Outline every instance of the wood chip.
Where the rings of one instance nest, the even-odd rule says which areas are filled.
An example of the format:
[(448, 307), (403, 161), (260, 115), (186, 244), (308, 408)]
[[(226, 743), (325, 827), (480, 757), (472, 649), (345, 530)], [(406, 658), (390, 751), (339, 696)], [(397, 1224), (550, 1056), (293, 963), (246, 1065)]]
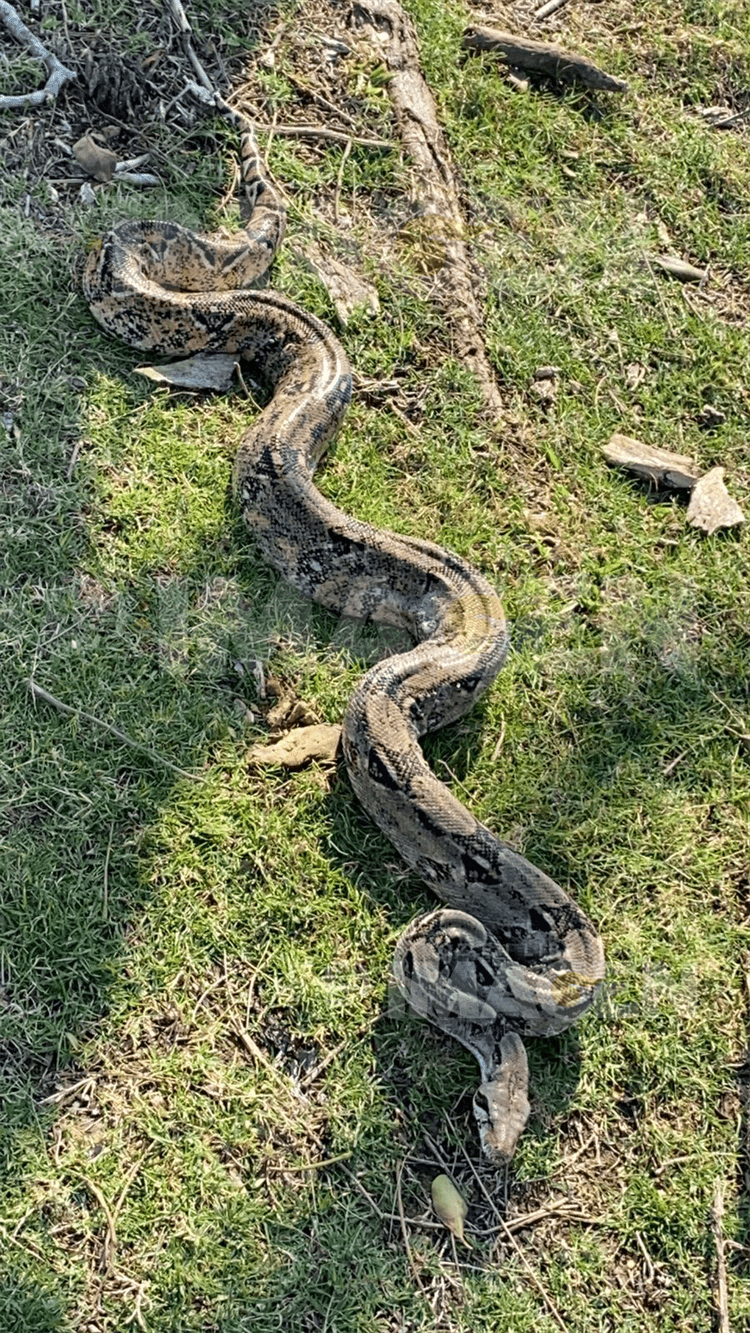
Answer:
[(107, 182), (111, 180), (116, 168), (118, 159), (115, 153), (99, 144), (88, 134), (77, 141), (73, 146), (73, 155), (86, 172), (97, 180), (103, 182)]
[(335, 763), (341, 736), (341, 725), (320, 724), (296, 729), (274, 744), (268, 745), (259, 744), (252, 747), (249, 752), (249, 760), (253, 766), (269, 766), (296, 769), (313, 760), (331, 764)]
[(699, 479), (693, 491), (687, 513), (688, 523), (710, 535), (720, 528), (728, 528), (744, 522), (744, 513), (727, 491), (723, 481), (724, 467), (715, 467)]
[(692, 490), (698, 481), (700, 473), (694, 461), (688, 456), (670, 452), (641, 442), (623, 434), (615, 433), (603, 450), (606, 461), (612, 465), (623, 467), (655, 485), (664, 485), (673, 489)]
[(653, 255), (649, 257), (649, 262), (660, 269), (669, 276), (684, 283), (703, 283), (707, 281), (708, 275), (707, 271), (696, 267), (674, 256), (666, 255), (657, 256)]
[(224, 354), (209, 355), (199, 354), (192, 357), (162, 366), (139, 366), (134, 368), (135, 372), (159, 384), (164, 384), (182, 389), (201, 389), (219, 392), (227, 392), (231, 387), (238, 360), (236, 356)]

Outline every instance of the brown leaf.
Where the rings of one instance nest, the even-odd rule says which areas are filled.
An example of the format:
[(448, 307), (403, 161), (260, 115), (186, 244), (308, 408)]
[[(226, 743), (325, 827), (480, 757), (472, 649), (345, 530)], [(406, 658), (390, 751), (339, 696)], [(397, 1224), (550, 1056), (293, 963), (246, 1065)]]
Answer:
[(231, 387), (238, 357), (226, 354), (207, 355), (200, 353), (188, 358), (162, 366), (143, 366), (135, 367), (135, 372), (159, 384), (164, 384), (183, 389), (203, 389), (226, 393)]
[(96, 143), (91, 136), (87, 134), (77, 141), (73, 146), (73, 153), (77, 161), (89, 175), (102, 182), (111, 181), (118, 160), (117, 155), (110, 150)]
[(706, 271), (698, 268), (677, 257), (669, 255), (651, 256), (651, 262), (669, 276), (685, 283), (702, 283), (706, 281), (708, 275)]
[(721, 527), (731, 527), (744, 522), (744, 513), (728, 492), (723, 482), (724, 469), (716, 466), (703, 476), (697, 483), (693, 491), (687, 513), (688, 523), (710, 535)]
[(335, 763), (341, 735), (341, 725), (319, 724), (295, 729), (275, 744), (267, 745), (259, 744), (252, 747), (249, 753), (250, 762), (255, 766), (271, 766), (296, 769), (313, 760), (326, 763)]

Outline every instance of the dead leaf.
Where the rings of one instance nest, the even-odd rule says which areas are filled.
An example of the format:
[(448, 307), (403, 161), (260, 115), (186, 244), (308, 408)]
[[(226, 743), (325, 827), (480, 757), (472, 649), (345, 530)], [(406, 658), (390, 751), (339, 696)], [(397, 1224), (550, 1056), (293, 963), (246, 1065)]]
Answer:
[(249, 752), (249, 760), (253, 766), (270, 766), (296, 769), (313, 760), (325, 763), (335, 763), (341, 736), (341, 725), (319, 724), (295, 729), (275, 744), (267, 745), (259, 744), (252, 747)]
[(77, 141), (73, 146), (73, 153), (77, 161), (89, 175), (102, 182), (106, 182), (111, 180), (117, 164), (117, 155), (110, 150), (96, 143), (91, 136), (87, 134)]
[(693, 526), (700, 529), (710, 535), (720, 528), (728, 528), (744, 522), (744, 513), (727, 491), (723, 481), (724, 467), (715, 467), (703, 476), (697, 483), (693, 491), (687, 513), (687, 520)]
[(208, 355), (200, 353), (188, 358), (162, 366), (143, 366), (135, 367), (135, 372), (159, 384), (164, 384), (183, 389), (203, 389), (226, 393), (231, 387), (238, 360), (236, 356), (224, 354)]
[(707, 271), (696, 267), (677, 257), (668, 255), (655, 256), (651, 255), (649, 261), (669, 276), (685, 283), (704, 283), (708, 277)]
[(689, 456), (681, 455), (648, 445), (622, 434), (615, 433), (603, 450), (606, 461), (612, 465), (623, 467), (646, 480), (676, 489), (691, 490), (698, 480), (699, 472), (694, 462)]
[(296, 727), (317, 725), (320, 720), (314, 709), (288, 692), (279, 697), (276, 702), (269, 710), (266, 717), (267, 724), (272, 729), (289, 729)]

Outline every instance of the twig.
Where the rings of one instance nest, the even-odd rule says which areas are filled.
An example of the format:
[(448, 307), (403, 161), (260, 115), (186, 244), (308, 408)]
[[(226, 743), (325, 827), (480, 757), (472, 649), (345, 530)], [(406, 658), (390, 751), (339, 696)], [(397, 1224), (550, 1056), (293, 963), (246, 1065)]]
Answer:
[[(502, 1230), (514, 1249), (527, 1272), (530, 1279), (540, 1295), (548, 1311), (562, 1333), (568, 1333), (567, 1328), (556, 1306), (542, 1284), (519, 1244), (508, 1227), (484, 1184), (471, 1159), (464, 1147), (460, 1144), (460, 1149), (479, 1187), (496, 1218)], [(455, 1128), (447, 1116), (446, 1118), (454, 1135), (458, 1138)]]
[(450, 155), (450, 149), (438, 119), (434, 97), (422, 74), (417, 37), (412, 21), (397, 0), (355, 0), (353, 8), (355, 23), (370, 30), (370, 40), (388, 72), (387, 91), (401, 143), (411, 165), (410, 205), (413, 213), (430, 227), (437, 218), (444, 233), (437, 257), (433, 291), (439, 304), (452, 354), (474, 374), (481, 392), (481, 412), (494, 424), (503, 417), (504, 404), (485, 345), (483, 330), (484, 317), (478, 302), (465, 236), (465, 225), (458, 183)]
[(98, 1186), (85, 1175), (79, 1174), (78, 1178), (94, 1197), (102, 1210), (106, 1221), (106, 1230), (103, 1251), (103, 1263), (105, 1271), (110, 1271), (114, 1265), (114, 1258), (117, 1240), (115, 1220), (112, 1211), (106, 1198)]
[[(381, 1210), (369, 1193), (357, 1178), (352, 1171), (344, 1166), (344, 1170), (349, 1178), (368, 1203), (379, 1220), (383, 1222), (400, 1222), (401, 1218), (397, 1214), (387, 1213)], [(408, 1225), (445, 1232), (444, 1223), (430, 1219), (409, 1217), (405, 1215), (404, 1220)], [(417, 1159), (409, 1158), (413, 1161)]]
[(256, 130), (260, 133), (268, 133), (272, 132), (285, 136), (297, 137), (314, 139), (319, 138), (350, 145), (354, 144), (368, 147), (383, 148), (394, 148), (392, 141), (385, 139), (355, 136), (323, 126), (290, 124), (274, 124), (273, 126), (265, 125), (256, 125)]
[(289, 1091), (289, 1081), (272, 1063), (250, 1035), (241, 1026), (236, 1025), (233, 1029), (235, 1035), (245, 1049), (274, 1079), (285, 1091)]
[(103, 903), (102, 908), (103, 920), (106, 922), (108, 918), (108, 899), (109, 877), (109, 869), (113, 838), (115, 824), (115, 820), (112, 819), (110, 826), (103, 870)]
[(347, 1151), (341, 1154), (324, 1159), (298, 1163), (274, 1165), (267, 1169), (280, 1172), (295, 1172), (322, 1169), (347, 1160), (352, 1157), (352, 1151)]
[(116, 1222), (123, 1205), (128, 1191), (143, 1163), (151, 1151), (152, 1145), (150, 1144), (135, 1162), (128, 1173), (119, 1195), (111, 1211), (113, 1227)]
[(26, 46), (31, 52), (33, 57), (42, 61), (50, 74), (44, 88), (28, 94), (0, 96), (0, 108), (7, 109), (39, 106), (54, 99), (67, 82), (76, 80), (76, 73), (62, 64), (24, 24), (15, 8), (5, 0), (0, 0), (0, 21), (22, 46)]
[(84, 1091), (85, 1089), (94, 1087), (94, 1079), (90, 1076), (86, 1076), (75, 1083), (61, 1088), (54, 1093), (45, 1098), (40, 1101), (39, 1105), (58, 1105)]
[(534, 12), (534, 19), (538, 21), (542, 21), (563, 7), (567, 2), (567, 0), (547, 0), (547, 2)]
[(93, 714), (81, 709), (69, 706), (41, 687), (31, 678), (26, 682), (33, 697), (49, 704), (65, 714), (87, 721), (103, 729), (127, 745), (167, 768), (179, 776), (192, 781), (204, 782), (205, 778), (200, 774), (195, 774), (181, 768), (156, 751), (134, 739), (119, 729)]
[(198, 58), (191, 43), (192, 29), (184, 9), (180, 0), (168, 0), (168, 4), (177, 26), (183, 48), (203, 88), (213, 95), (216, 91), (213, 84)]
[(339, 166), (333, 202), (334, 223), (338, 226), (339, 220), (339, 205), (345, 165), (351, 152), (352, 142), (351, 138), (349, 138), (344, 149)]
[(730, 1329), (728, 1309), (728, 1289), (722, 1225), (724, 1213), (724, 1198), (722, 1184), (717, 1180), (711, 1213), (711, 1226), (716, 1250), (717, 1272), (717, 1285), (715, 1295), (715, 1301), (718, 1318), (718, 1333), (730, 1333)]
[(377, 1014), (353, 1035), (342, 1040), (305, 1074), (299, 1083), (300, 1091), (306, 1091), (311, 1085), (342, 1051), (352, 1042), (368, 1034), (383, 1015)]
[(404, 1212), (401, 1187), (401, 1180), (404, 1164), (403, 1159), (399, 1164), (396, 1179), (396, 1199), (398, 1214), (402, 1236), (409, 1266), (418, 1287), (424, 1293), (424, 1289), (419, 1271), (415, 1262), (409, 1239)]

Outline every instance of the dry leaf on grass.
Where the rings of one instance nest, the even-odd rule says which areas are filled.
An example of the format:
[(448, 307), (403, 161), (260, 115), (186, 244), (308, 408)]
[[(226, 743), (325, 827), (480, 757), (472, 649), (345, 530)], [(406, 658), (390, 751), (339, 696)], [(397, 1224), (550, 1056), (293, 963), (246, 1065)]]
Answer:
[(271, 766), (296, 769), (313, 760), (326, 763), (335, 763), (341, 735), (341, 725), (319, 724), (295, 729), (277, 742), (269, 745), (259, 744), (252, 747), (249, 753), (249, 760), (253, 766)]
[(724, 467), (715, 467), (703, 476), (697, 483), (693, 491), (687, 514), (688, 523), (710, 535), (720, 528), (728, 528), (744, 522), (744, 514), (740, 507), (727, 491), (723, 481)]
[(226, 354), (205, 355), (200, 353), (189, 358), (162, 366), (143, 366), (135, 367), (135, 372), (159, 384), (164, 384), (183, 389), (202, 389), (225, 393), (231, 388), (238, 357)]
[(95, 142), (91, 135), (86, 134), (73, 145), (73, 153), (77, 161), (89, 175), (102, 182), (107, 182), (112, 179), (118, 160), (116, 154), (110, 150)]

